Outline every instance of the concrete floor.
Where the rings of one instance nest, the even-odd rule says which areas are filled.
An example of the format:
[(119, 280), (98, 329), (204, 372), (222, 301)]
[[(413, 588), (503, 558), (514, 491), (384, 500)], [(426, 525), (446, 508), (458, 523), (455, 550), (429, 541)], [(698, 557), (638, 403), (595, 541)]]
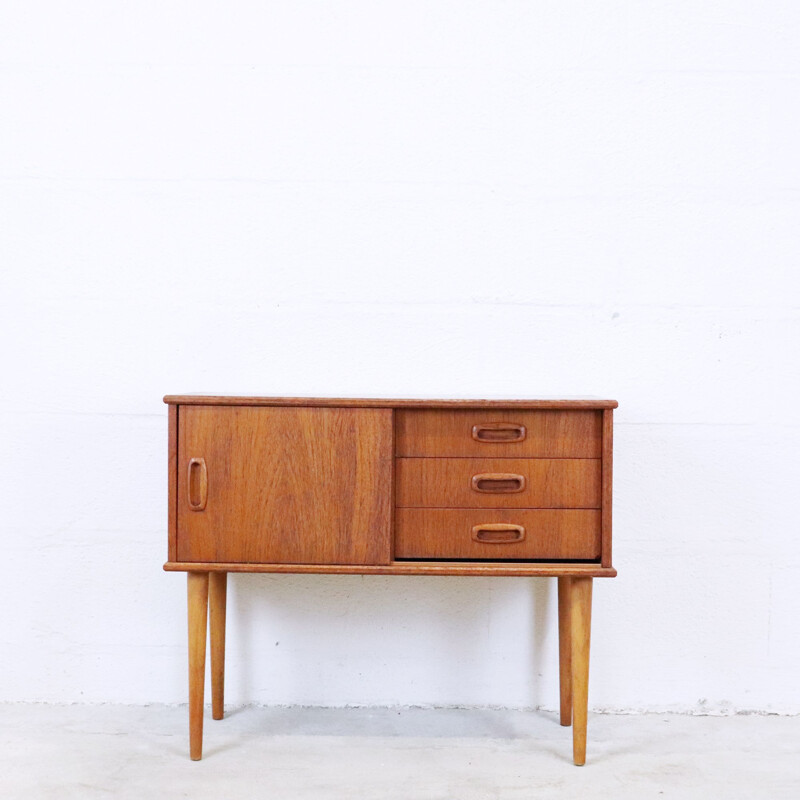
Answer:
[(319, 709), (250, 707), (232, 710), (224, 721), (214, 722), (207, 711), (204, 758), (200, 763), (188, 760), (187, 709), (162, 706), (54, 706), (31, 704), (0, 704), (0, 796), (5, 800), (120, 798), (225, 798), (327, 798), (481, 800), (488, 798), (651, 798), (800, 799), (800, 717), (755, 716), (701, 717), (659, 714), (590, 716), (587, 764), (582, 769), (571, 765), (571, 734), (548, 712), (442, 709)]

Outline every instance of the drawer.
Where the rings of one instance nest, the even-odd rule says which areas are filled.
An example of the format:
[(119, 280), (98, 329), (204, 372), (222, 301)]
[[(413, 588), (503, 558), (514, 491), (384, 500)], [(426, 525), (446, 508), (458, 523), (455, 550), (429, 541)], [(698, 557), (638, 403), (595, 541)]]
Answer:
[(525, 560), (546, 559), (597, 560), (600, 556), (601, 512), (597, 510), (549, 509), (536, 510), (424, 509), (398, 508), (396, 512), (395, 559), (475, 559), (494, 560), (521, 559)]
[(481, 508), (599, 508), (601, 496), (601, 463), (599, 459), (421, 458), (396, 458), (396, 506), (402, 507)]
[(600, 458), (602, 445), (602, 411), (590, 410), (542, 410), (403, 409), (395, 412), (396, 455), (414, 457)]

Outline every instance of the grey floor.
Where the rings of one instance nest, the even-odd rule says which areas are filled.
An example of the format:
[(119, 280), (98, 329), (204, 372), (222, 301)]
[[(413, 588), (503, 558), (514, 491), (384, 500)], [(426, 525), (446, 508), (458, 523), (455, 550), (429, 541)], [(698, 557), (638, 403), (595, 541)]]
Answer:
[(364, 709), (234, 708), (222, 722), (206, 718), (204, 760), (196, 763), (188, 759), (186, 707), (54, 706), (31, 704), (0, 704), (0, 796), (5, 800), (120, 798), (345, 798), (394, 799), (429, 798), (463, 800), (498, 798), (714, 798), (800, 798), (800, 717), (755, 716), (703, 717), (659, 714), (590, 716), (587, 765), (580, 768), (571, 765), (571, 734), (550, 713), (446, 709)]

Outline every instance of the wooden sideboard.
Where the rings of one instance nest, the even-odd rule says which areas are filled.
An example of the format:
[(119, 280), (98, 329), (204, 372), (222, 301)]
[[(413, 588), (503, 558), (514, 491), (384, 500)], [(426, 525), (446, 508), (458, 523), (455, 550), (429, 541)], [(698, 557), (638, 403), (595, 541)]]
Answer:
[(612, 438), (614, 401), (589, 399), (555, 400), (418, 400), (282, 398), (180, 395), (163, 398), (169, 407), (168, 571), (187, 571), (188, 593), (190, 756), (201, 759), (207, 627), (210, 631), (212, 717), (223, 717), (226, 585), (229, 572), (557, 577), (561, 725), (572, 725), (574, 764), (585, 763), (592, 578), (616, 576), (611, 560)]

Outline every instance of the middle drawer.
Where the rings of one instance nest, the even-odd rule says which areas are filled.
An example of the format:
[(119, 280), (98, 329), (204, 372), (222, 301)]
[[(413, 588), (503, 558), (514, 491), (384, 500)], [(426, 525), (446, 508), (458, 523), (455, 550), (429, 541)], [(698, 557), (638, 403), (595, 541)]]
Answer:
[(417, 458), (401, 457), (396, 459), (396, 506), (418, 508), (599, 508), (601, 504), (601, 459)]

